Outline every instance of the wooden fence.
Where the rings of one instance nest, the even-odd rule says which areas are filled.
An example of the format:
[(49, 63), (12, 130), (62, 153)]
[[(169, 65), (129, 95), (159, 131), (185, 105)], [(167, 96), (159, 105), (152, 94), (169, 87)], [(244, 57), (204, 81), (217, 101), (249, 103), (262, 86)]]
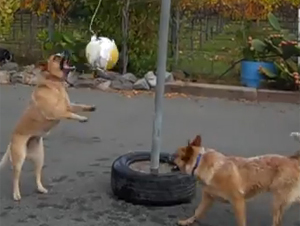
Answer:
[(24, 12), (15, 14), (15, 19), (11, 29), (10, 33), (4, 35), (4, 40), (0, 40), (0, 46), (9, 49), (18, 59), (21, 58), (26, 62), (23, 63), (33, 62), (41, 56), (41, 49), (36, 37), (40, 29), (44, 29), (47, 25), (47, 17), (39, 17), (30, 13), (22, 13)]

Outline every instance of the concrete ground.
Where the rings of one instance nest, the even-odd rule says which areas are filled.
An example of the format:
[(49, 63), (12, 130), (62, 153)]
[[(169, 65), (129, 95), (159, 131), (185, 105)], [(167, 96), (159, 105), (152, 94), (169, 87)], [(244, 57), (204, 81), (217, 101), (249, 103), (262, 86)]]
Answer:
[[(168, 207), (151, 207), (135, 206), (115, 199), (112, 195), (110, 189), (110, 168), (113, 160), (118, 156), (133, 150), (149, 150), (151, 146), (151, 139), (154, 101), (152, 97), (146, 95), (129, 98), (113, 93), (85, 90), (71, 90), (70, 94), (72, 101), (94, 104), (98, 107), (97, 112), (91, 113), (89, 122), (84, 124), (73, 121), (65, 121), (52, 131), (45, 141), (46, 151), (46, 159), (44, 173), (44, 185), (49, 188), (49, 194), (44, 195), (36, 194), (32, 164), (26, 163), (22, 174), (21, 189), (23, 200), (19, 203), (12, 202), (12, 183), (10, 166), (1, 172), (0, 221), (2, 226), (14, 226), (18, 225), (31, 226), (124, 226), (157, 226), (176, 225), (177, 219), (190, 217), (200, 200), (199, 196), (190, 204)], [(178, 146), (186, 144), (188, 138), (192, 137), (201, 132), (205, 146), (214, 147), (225, 153), (246, 156), (252, 156), (269, 153), (276, 153), (289, 155), (296, 151), (299, 146), (289, 135), (291, 131), (299, 131), (299, 106), (289, 104), (263, 104), (232, 102), (214, 99), (198, 99), (177, 98), (165, 100), (163, 124), (163, 149), (167, 152), (173, 152)], [(1, 113), (0, 125), (1, 129), (1, 157), (5, 150), (12, 130), (21, 113), (29, 100), (31, 88), (22, 86), (0, 86), (0, 93), (1, 103), (0, 107)], [(269, 195), (262, 195), (249, 202), (247, 212), (249, 226), (266, 226), (271, 225), (271, 204)], [(231, 206), (223, 204), (215, 204), (204, 220), (193, 225), (203, 226), (236, 226)], [(300, 226), (300, 206), (293, 205), (285, 214), (283, 226)]]

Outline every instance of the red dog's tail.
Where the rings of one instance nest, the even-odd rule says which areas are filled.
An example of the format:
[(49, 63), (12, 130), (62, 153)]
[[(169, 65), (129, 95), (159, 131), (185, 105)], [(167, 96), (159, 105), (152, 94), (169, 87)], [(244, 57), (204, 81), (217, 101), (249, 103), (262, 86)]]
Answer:
[[(292, 138), (293, 136), (295, 140), (299, 142), (300, 142), (300, 132), (292, 132), (290, 135)], [(300, 163), (300, 150), (298, 151), (294, 154), (295, 155), (290, 156), (290, 158), (298, 160)]]
[(290, 156), (290, 158), (298, 160), (300, 163), (300, 150), (298, 151), (294, 154), (295, 155)]
[(289, 135), (295, 139), (295, 140), (300, 142), (300, 132), (293, 132)]

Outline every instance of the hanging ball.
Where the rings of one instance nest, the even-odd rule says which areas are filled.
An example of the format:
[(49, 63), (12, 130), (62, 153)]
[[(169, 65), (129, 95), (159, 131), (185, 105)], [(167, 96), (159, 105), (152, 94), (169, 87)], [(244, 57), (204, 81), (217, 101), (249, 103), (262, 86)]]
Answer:
[(90, 42), (87, 44), (86, 49), (86, 57), (89, 64), (95, 69), (99, 68), (105, 70), (109, 70), (113, 68), (116, 64), (119, 58), (119, 52), (114, 40), (104, 37), (98, 37), (95, 35), (93, 35)]
[(110, 57), (107, 64), (106, 68), (107, 70), (111, 70), (116, 64), (118, 62), (119, 56), (119, 52), (117, 47), (115, 43), (113, 42), (110, 52)]

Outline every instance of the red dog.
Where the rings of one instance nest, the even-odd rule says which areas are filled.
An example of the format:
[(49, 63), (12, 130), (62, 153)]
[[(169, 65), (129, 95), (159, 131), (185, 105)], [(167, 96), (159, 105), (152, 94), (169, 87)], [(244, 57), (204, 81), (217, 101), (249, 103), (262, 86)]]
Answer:
[(272, 226), (281, 226), (282, 218), (285, 209), (290, 206), (293, 202), (300, 201), (300, 152), (290, 156), (273, 155), (271, 154), (247, 158), (231, 156), (227, 156), (215, 150), (208, 148), (202, 147), (201, 136), (198, 135), (191, 143), (189, 142), (187, 146), (179, 148), (176, 153), (175, 163), (181, 171), (195, 176), (205, 184), (202, 190), (202, 200), (192, 217), (178, 222), (179, 225), (187, 225), (191, 224), (197, 219), (201, 219), (216, 199), (225, 202), (229, 202), (233, 206), (238, 226), (246, 226), (246, 200), (264, 192), (271, 192), (273, 195), (273, 222)]

